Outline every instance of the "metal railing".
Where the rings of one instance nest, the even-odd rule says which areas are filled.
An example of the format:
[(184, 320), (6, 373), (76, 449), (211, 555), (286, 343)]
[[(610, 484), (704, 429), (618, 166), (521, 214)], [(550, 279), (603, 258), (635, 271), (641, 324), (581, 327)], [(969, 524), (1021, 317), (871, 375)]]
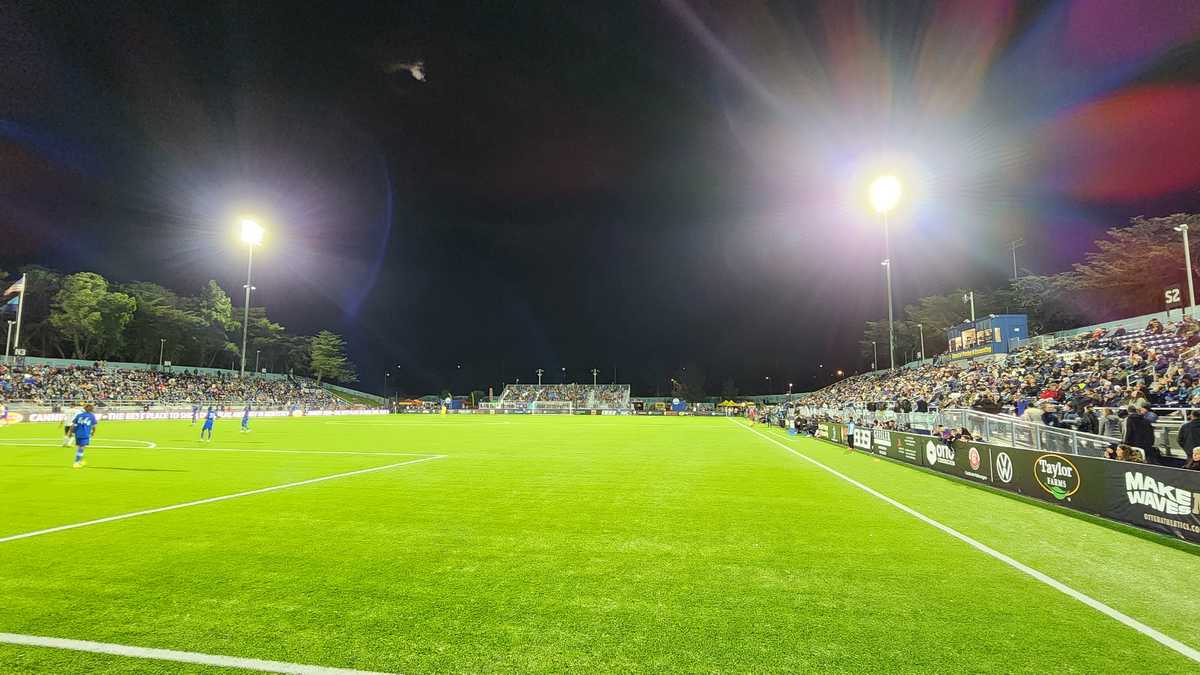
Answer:
[(1031, 423), (1017, 417), (997, 415), (964, 409), (949, 409), (924, 413), (907, 413), (892, 411), (872, 411), (852, 406), (828, 407), (798, 407), (800, 415), (820, 416), (863, 423), (894, 423), (896, 427), (929, 432), (937, 425), (967, 429), (976, 440), (1021, 448), (1091, 456), (1103, 456), (1106, 446), (1121, 440), (1095, 434)]
[(966, 428), (977, 440), (1019, 448), (1098, 457), (1102, 457), (1108, 446), (1121, 440), (1100, 435), (1028, 422), (1019, 418), (964, 409), (951, 409), (940, 412), (940, 424), (947, 427)]

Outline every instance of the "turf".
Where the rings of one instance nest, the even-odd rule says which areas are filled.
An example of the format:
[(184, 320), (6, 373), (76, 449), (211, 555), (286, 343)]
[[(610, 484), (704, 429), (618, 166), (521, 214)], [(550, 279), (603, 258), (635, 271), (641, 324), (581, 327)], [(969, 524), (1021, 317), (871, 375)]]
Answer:
[[(0, 631), (351, 668), (399, 672), (534, 671), (1112, 672), (1184, 672), (1197, 666), (1186, 658), (815, 467), (730, 420), (697, 418), (413, 417), (260, 420), (248, 436), (236, 433), (236, 422), (220, 422), (212, 446), (200, 445), (187, 422), (109, 423), (100, 428), (95, 447), (84, 470), (71, 470), (69, 450), (36, 444), (54, 439), (55, 427), (29, 424), (0, 429), (0, 536), (437, 455), (443, 458), (255, 495), (0, 543)], [(1200, 555), (918, 470), (771, 431), (772, 437), (1194, 647), (1200, 599), (1187, 580), (1200, 576)], [(0, 644), (0, 672), (222, 672), (213, 668)]]

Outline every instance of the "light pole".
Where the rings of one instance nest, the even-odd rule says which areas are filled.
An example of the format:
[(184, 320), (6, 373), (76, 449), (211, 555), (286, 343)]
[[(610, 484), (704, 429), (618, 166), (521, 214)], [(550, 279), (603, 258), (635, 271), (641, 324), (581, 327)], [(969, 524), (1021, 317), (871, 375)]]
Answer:
[(390, 375), (391, 375), (390, 371), (385, 371), (385, 394), (390, 393)]
[(257, 374), (260, 373), (259, 368), (261, 349), (256, 349), (256, 355), (254, 372)]
[(565, 367), (561, 367), (561, 383), (565, 385), (565, 371), (566, 371)]
[(16, 322), (12, 320), (7, 320), (7, 333), (5, 353), (5, 360), (7, 363), (10, 359), (10, 354), (13, 328)]
[(924, 361), (925, 355), (925, 351), (923, 331), (923, 325), (918, 322), (918, 326), (920, 337), (920, 354), (919, 358)]
[(964, 304), (969, 302), (970, 308), (970, 319), (973, 323), (976, 319), (974, 299), (974, 295), (973, 291), (969, 291), (963, 295), (963, 300)]
[(771, 377), (769, 376), (765, 376), (765, 379), (767, 383), (767, 393), (770, 394), (771, 388)]
[(877, 341), (872, 341), (873, 352), (872, 371), (876, 370), (878, 369), (877, 364)]
[(1016, 250), (1025, 243), (1022, 237), (1010, 242), (1013, 266), (1013, 280), (1019, 279)]
[(544, 371), (544, 370), (540, 368), (535, 371), (537, 375), (538, 379), (538, 385), (541, 386), (542, 384), (542, 378)]
[(159, 367), (162, 368), (164, 363), (165, 338), (160, 338), (160, 350)]
[(591, 372), (593, 375), (593, 386), (594, 388), (598, 385), (597, 384), (598, 369), (592, 368)]
[(248, 329), (248, 318), (250, 303), (250, 295), (253, 288), (251, 284), (252, 276), (252, 261), (254, 247), (261, 244), (264, 232), (262, 227), (255, 221), (251, 219), (241, 219), (241, 240), (247, 244), (248, 256), (247, 279), (245, 286), (245, 299), (240, 369), (239, 377), (244, 378), (244, 374), (246, 362), (246, 356)]
[(1185, 223), (1174, 228), (1175, 231), (1182, 232), (1185, 257), (1185, 266), (1187, 278), (1189, 295), (1189, 314), (1194, 314), (1195, 303), (1195, 299), (1189, 242), (1188, 236), (1189, 226)]
[(891, 175), (885, 175), (877, 178), (871, 183), (869, 190), (869, 196), (872, 206), (876, 212), (882, 215), (883, 220), (885, 244), (885, 259), (884, 264), (886, 268), (889, 339), (889, 361), (890, 369), (895, 370), (895, 351), (891, 264), (890, 255), (890, 239), (888, 213), (893, 210), (898, 203), (902, 193), (902, 187), (899, 179)]

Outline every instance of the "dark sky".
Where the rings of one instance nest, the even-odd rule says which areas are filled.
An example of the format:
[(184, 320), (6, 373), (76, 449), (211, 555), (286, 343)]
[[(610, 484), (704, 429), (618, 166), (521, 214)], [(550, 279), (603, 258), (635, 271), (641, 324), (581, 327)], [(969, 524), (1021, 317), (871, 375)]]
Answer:
[[(384, 370), (409, 394), (535, 380), (534, 369), (586, 382), (592, 368), (650, 394), (683, 365), (703, 370), (714, 394), (728, 376), (745, 392), (815, 386), (828, 371), (862, 369), (856, 341), (864, 320), (884, 317), (881, 224), (864, 206), (865, 177), (895, 171), (906, 183), (906, 201), (892, 221), (897, 304), (960, 286), (1001, 284), (1011, 268), (1005, 242), (1023, 235), (1022, 266), (1038, 273), (1064, 270), (1101, 231), (1134, 216), (1200, 209), (1199, 3), (1080, 0), (1076, 2), (710, 2), (607, 0), (603, 2), (0, 3), (0, 267), (33, 262), (192, 291), (212, 277), (233, 293), (243, 282), (245, 255), (233, 232), (238, 214), (253, 213), (269, 228), (256, 261), (256, 302), (295, 332), (329, 327), (346, 335), (366, 389), (382, 391)], [(424, 83), (388, 64), (424, 60)]]

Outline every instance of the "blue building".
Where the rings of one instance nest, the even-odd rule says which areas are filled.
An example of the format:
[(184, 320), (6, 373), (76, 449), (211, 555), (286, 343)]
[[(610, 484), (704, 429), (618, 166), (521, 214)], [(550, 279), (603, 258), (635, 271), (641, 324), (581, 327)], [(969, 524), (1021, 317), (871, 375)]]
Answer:
[(948, 358), (955, 359), (974, 358), (987, 355), (1008, 353), (1011, 347), (1029, 338), (1027, 314), (1005, 315), (990, 315), (960, 324), (947, 330), (946, 334), (949, 345)]

